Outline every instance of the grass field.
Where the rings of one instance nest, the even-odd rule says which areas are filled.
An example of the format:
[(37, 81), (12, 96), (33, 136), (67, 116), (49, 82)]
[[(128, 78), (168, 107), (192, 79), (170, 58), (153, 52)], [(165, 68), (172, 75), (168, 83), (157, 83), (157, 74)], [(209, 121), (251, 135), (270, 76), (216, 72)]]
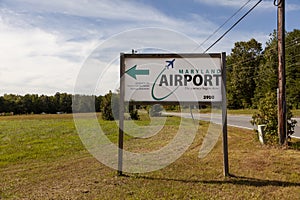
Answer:
[[(116, 171), (102, 164), (89, 154), (81, 142), (75, 127), (72, 115), (29, 115), (27, 116), (14, 116), (0, 117), (0, 199), (298, 199), (300, 195), (300, 151), (292, 148), (285, 149), (260, 145), (253, 131), (228, 127), (229, 155), (229, 160), (231, 177), (223, 177), (222, 164), (222, 143), (221, 138), (211, 153), (203, 159), (198, 159), (198, 154), (201, 143), (209, 124), (201, 121), (198, 133), (193, 143), (183, 156), (167, 167), (158, 171), (141, 174), (127, 174), (121, 177), (116, 177)], [(146, 140), (126, 136), (125, 148), (144, 151), (158, 148), (167, 144), (174, 135), (179, 123), (179, 117), (169, 117), (160, 134)], [(99, 122), (111, 141), (116, 142), (118, 128), (115, 122), (105, 122), (99, 119)], [(141, 125), (148, 125), (147, 118), (142, 118), (145, 120), (137, 122)], [(299, 148), (299, 140), (292, 143), (295, 148)]]

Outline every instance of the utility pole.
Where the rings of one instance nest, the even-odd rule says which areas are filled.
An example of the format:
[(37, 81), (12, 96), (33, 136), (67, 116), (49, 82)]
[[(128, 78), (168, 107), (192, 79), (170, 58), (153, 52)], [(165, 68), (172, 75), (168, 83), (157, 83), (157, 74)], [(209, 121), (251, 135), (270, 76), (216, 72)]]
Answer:
[(281, 145), (285, 144), (287, 135), (287, 131), (286, 108), (286, 85), (285, 64), (285, 0), (278, 0), (278, 5), (277, 3), (278, 8), (277, 17), (278, 17), (277, 22), (278, 22), (277, 26), (278, 46), (278, 87), (279, 91), (278, 98), (278, 128), (279, 144)]

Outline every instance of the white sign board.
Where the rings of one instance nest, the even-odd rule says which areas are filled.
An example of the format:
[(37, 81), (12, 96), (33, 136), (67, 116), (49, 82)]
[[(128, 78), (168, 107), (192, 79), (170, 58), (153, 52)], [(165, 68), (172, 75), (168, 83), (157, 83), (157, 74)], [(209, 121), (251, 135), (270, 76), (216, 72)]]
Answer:
[(184, 55), (170, 54), (153, 54), (152, 56), (148, 54), (125, 54), (123, 74), (124, 81), (125, 101), (150, 102), (222, 102), (221, 85), (223, 84), (222, 79), (222, 54), (200, 54), (188, 54)]
[(218, 54), (131, 54), (121, 54), (120, 61), (121, 78), (120, 91), (119, 134), (118, 169), (118, 174), (122, 176), (123, 159), (124, 113), (125, 109), (124, 102), (149, 103), (161, 103), (159, 102), (174, 103), (188, 102), (207, 103), (216, 102), (221, 103), (222, 109), (223, 152), (224, 156), (224, 175), (229, 176), (228, 152), (227, 129), (227, 113), (225, 87), (226, 82), (225, 65), (225, 52)]

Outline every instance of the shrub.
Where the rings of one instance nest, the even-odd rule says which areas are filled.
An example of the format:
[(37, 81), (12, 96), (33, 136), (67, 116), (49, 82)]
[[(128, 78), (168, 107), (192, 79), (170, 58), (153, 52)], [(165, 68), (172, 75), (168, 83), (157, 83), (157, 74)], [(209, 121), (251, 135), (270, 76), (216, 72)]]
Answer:
[[(266, 125), (265, 130), (265, 139), (267, 143), (269, 143), (274, 144), (278, 142), (278, 122), (277, 101), (277, 97), (276, 93), (268, 92), (265, 96), (264, 98), (260, 99), (258, 106), (258, 112), (253, 115), (252, 117), (251, 124), (254, 125), (259, 125), (264, 124)], [(292, 114), (290, 110), (290, 107), (287, 106), (287, 134), (289, 138), (294, 132), (294, 128), (297, 122), (296, 120), (290, 119), (292, 118)]]
[(109, 92), (109, 93), (104, 96), (102, 102), (101, 101), (102, 114), (102, 118), (105, 120), (110, 120), (119, 119), (119, 94), (115, 94), (110, 91)]
[(139, 120), (140, 118), (138, 112), (138, 111), (135, 107), (134, 105), (129, 105), (129, 110), (130, 118), (133, 120)]

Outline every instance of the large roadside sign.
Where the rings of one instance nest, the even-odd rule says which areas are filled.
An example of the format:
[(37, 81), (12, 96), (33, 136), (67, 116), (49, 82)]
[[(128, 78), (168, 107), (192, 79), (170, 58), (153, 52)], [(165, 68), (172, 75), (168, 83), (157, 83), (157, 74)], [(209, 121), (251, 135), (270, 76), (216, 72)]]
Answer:
[(225, 53), (205, 54), (125, 54), (121, 53), (120, 58), (120, 96), (119, 119), (119, 135), (118, 170), (118, 175), (122, 175), (123, 163), (123, 136), (125, 104), (129, 102), (133, 104), (177, 104), (186, 103), (188, 104), (215, 103), (221, 106), (222, 110), (223, 153), (224, 155), (224, 175), (229, 176), (227, 133), (226, 87), (226, 82), (225, 63), (226, 57)]
[(222, 78), (223, 54), (123, 54), (124, 58), (124, 62), (121, 66), (123, 74), (125, 95), (124, 98), (125, 101), (140, 102), (222, 102)]

